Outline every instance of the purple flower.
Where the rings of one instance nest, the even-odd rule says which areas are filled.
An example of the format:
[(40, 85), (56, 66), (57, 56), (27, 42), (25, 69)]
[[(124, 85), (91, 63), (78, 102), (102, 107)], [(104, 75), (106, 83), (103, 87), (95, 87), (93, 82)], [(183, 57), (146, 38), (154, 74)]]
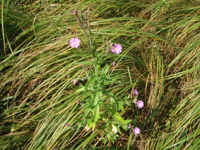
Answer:
[(136, 95), (137, 97), (138, 93), (137, 89), (133, 89), (134, 95)]
[(144, 106), (144, 102), (141, 100), (140, 100), (136, 103), (138, 108), (143, 108)]
[(75, 14), (77, 13), (76, 10), (71, 11)]
[(80, 104), (80, 100), (79, 101), (78, 99), (77, 104)]
[(86, 79), (82, 78), (82, 82), (83, 81)]
[(74, 84), (74, 85), (78, 82), (75, 78), (73, 82)]
[(122, 51), (122, 46), (119, 44), (115, 43), (113, 47), (112, 48), (112, 52), (115, 54), (120, 54)]
[(116, 63), (114, 62), (112, 64), (114, 67)]
[(82, 65), (82, 69), (83, 68), (86, 66)]
[(70, 46), (73, 48), (78, 48), (78, 47), (80, 44), (80, 40), (77, 38), (72, 38), (70, 41)]
[(66, 125), (67, 126), (69, 126), (68, 122)]
[(140, 129), (137, 127), (136, 126), (133, 130), (134, 135), (136, 135), (140, 134)]

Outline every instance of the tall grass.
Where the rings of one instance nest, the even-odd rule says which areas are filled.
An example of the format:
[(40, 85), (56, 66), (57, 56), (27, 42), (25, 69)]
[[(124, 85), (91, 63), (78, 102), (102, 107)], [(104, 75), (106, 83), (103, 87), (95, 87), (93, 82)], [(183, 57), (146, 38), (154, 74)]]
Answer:
[[(32, 1), (28, 3), (24, 1), (6, 1), (2, 0), (1, 17), (2, 32), (1, 51), (0, 102), (1, 108), (0, 149), (92, 149), (190, 149), (199, 149), (200, 133), (199, 128), (200, 112), (199, 103), (200, 95), (200, 27), (199, 1), (174, 0), (170, 1), (110, 1), (56, 1)], [(82, 62), (92, 62), (92, 56), (82, 43), (81, 47), (82, 51), (78, 49), (71, 49), (67, 42), (76, 34), (86, 43), (86, 39), (71, 10), (77, 10), (79, 15), (84, 14), (90, 4), (90, 16), (91, 32), (99, 51), (106, 51), (107, 45), (114, 43), (120, 43), (124, 49), (122, 55), (118, 56), (110, 54), (106, 62), (110, 66), (114, 60), (117, 65), (112, 71), (112, 77), (117, 82), (108, 88), (119, 98), (123, 98), (129, 94), (129, 100), (133, 97), (132, 89), (136, 87), (139, 91), (139, 98), (145, 102), (145, 108), (138, 112), (140, 118), (135, 118), (134, 114), (136, 110), (132, 107), (126, 107), (123, 117), (127, 119), (132, 119), (141, 130), (141, 134), (137, 137), (131, 132), (123, 132), (113, 145), (111, 142), (103, 143), (102, 139), (105, 135), (103, 130), (88, 131), (84, 128), (78, 128), (76, 120), (81, 118), (84, 108), (77, 104), (78, 100), (83, 101), (90, 94), (86, 92), (74, 93), (80, 87), (73, 84), (74, 78), (81, 78), (87, 75), (81, 66)], [(86, 66), (85, 70), (89, 70), (90, 65)], [(65, 126), (67, 122), (70, 126)]]

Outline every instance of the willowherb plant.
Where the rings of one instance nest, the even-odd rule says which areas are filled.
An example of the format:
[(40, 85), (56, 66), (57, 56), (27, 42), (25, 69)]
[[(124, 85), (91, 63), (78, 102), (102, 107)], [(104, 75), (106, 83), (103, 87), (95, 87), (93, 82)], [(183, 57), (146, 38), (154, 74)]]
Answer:
[[(97, 129), (101, 129), (105, 130), (105, 133), (108, 139), (103, 138), (105, 143), (107, 139), (110, 140), (114, 143), (114, 141), (119, 135), (115, 134), (118, 132), (121, 133), (120, 128), (121, 126), (125, 130), (132, 129), (134, 134), (136, 135), (140, 134), (140, 130), (137, 126), (134, 130), (131, 125), (128, 128), (128, 124), (133, 120), (124, 120), (122, 116), (120, 115), (119, 111), (125, 111), (124, 106), (131, 105), (131, 103), (127, 101), (127, 96), (122, 100), (117, 98), (113, 93), (109, 91), (106, 87), (115, 82), (110, 76), (110, 71), (108, 63), (101, 69), (103, 63), (107, 56), (102, 52), (98, 52), (96, 49), (95, 43), (92, 45), (90, 33), (89, 20), (87, 23), (82, 15), (82, 19), (79, 18), (76, 10), (72, 11), (77, 18), (78, 23), (82, 29), (85, 35), (85, 37), (88, 43), (87, 44), (88, 48), (92, 54), (93, 58), (92, 67), (87, 74), (87, 83), (75, 92), (77, 93), (85, 91), (90, 93), (90, 97), (86, 98), (83, 102), (78, 101), (77, 104), (81, 103), (84, 110), (84, 112), (81, 120), (79, 120), (79, 128), (83, 126), (88, 130), (92, 128), (93, 131)], [(119, 54), (122, 53), (122, 45), (115, 43), (113, 46), (111, 51), (115, 54)], [(78, 48), (80, 44), (80, 40), (77, 38), (72, 38), (69, 43), (72, 48)], [(144, 108), (144, 102), (140, 100), (136, 103), (138, 92), (135, 88), (133, 91), (135, 95), (135, 99), (134, 103), (136, 104), (138, 108)], [(73, 83), (76, 84), (78, 79), (74, 79)], [(117, 64), (113, 61), (112, 66), (114, 66)], [(85, 65), (82, 65), (82, 68), (85, 69)], [(83, 82), (86, 78), (82, 78)]]

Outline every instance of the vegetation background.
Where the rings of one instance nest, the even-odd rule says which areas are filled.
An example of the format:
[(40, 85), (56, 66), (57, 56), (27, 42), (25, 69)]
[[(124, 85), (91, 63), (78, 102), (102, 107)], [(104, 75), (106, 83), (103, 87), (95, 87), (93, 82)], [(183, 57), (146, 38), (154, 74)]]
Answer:
[[(84, 150), (93, 149), (131, 149), (155, 149), (196, 150), (200, 149), (200, 41), (200, 0), (114, 0), (110, 1), (104, 0), (17, 0), (1, 0), (0, 77), (0, 149), (10, 150), (33, 149), (51, 149), (55, 150), (74, 149)], [(90, 21), (92, 37), (95, 41), (99, 51), (103, 51), (111, 43), (121, 43), (124, 52), (119, 56), (110, 54), (105, 63), (112, 65), (115, 61), (117, 66), (113, 68), (112, 77), (118, 82), (110, 86), (109, 90), (120, 99), (128, 95), (131, 101), (133, 94), (131, 89), (138, 88), (139, 96), (145, 103), (145, 107), (139, 112), (139, 117), (135, 117), (135, 107), (127, 107), (121, 115), (127, 119), (132, 119), (141, 130), (141, 134), (137, 137), (131, 132), (123, 132), (113, 145), (111, 141), (105, 143), (101, 140), (105, 135), (103, 130), (87, 131), (83, 128), (78, 129), (76, 119), (80, 117), (84, 110), (79, 108), (78, 100), (82, 101), (87, 97), (88, 93), (75, 94), (79, 86), (73, 86), (73, 78), (86, 76), (84, 70), (81, 66), (81, 62), (86, 61), (90, 62), (92, 57), (88, 50), (82, 46), (82, 52), (78, 49), (72, 49), (67, 42), (76, 34), (85, 42), (84, 34), (71, 11), (76, 10), (80, 16), (88, 9), (90, 3)], [(66, 122), (70, 126), (65, 126)]]

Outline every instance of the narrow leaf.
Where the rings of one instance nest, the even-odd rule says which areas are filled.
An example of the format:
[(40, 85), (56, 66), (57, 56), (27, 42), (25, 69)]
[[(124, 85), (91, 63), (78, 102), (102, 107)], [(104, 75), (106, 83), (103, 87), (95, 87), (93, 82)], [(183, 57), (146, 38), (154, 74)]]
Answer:
[(77, 93), (85, 91), (85, 87), (83, 87), (79, 89), (74, 93)]
[(99, 91), (95, 91), (95, 93), (93, 99), (93, 106), (96, 106), (98, 102), (99, 98), (99, 95), (102, 93)]
[(85, 89), (87, 90), (90, 85), (97, 79), (97, 76), (95, 75), (93, 76), (91, 76), (91, 77), (87, 83), (86, 84)]
[(121, 126), (126, 125), (126, 123), (122, 117), (117, 113), (116, 112), (113, 116), (114, 120), (118, 122)]
[(120, 110), (124, 111), (124, 107), (120, 104), (117, 106), (121, 109)]
[(109, 67), (107, 63), (106, 65), (103, 69), (101, 73), (101, 77), (103, 75), (107, 75), (105, 74), (109, 71)]
[(98, 103), (93, 111), (93, 115), (94, 121), (96, 123), (98, 121), (99, 117), (99, 105)]

